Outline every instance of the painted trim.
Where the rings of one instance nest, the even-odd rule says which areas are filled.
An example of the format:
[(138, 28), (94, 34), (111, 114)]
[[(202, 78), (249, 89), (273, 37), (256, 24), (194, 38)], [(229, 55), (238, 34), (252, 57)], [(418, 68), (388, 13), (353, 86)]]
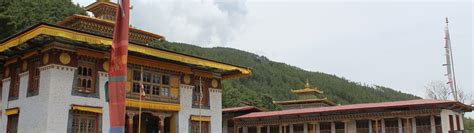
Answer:
[(6, 109), (5, 114), (5, 115), (9, 116), (10, 115), (14, 115), (19, 114), (19, 108), (12, 108), (10, 109)]
[[(167, 103), (159, 102), (145, 101), (141, 101), (141, 105), (142, 109), (163, 110), (161, 111), (180, 111), (180, 104)], [(126, 99), (125, 103), (126, 107), (140, 108), (140, 102), (139, 100), (131, 99)]]
[(101, 114), (103, 113), (102, 110), (102, 108), (100, 107), (92, 107), (86, 106), (76, 105), (72, 105), (72, 110), (76, 110), (89, 112)]
[(191, 116), (191, 120), (194, 121), (201, 121), (210, 122), (211, 121), (211, 117), (209, 116), (193, 116), (195, 115)]

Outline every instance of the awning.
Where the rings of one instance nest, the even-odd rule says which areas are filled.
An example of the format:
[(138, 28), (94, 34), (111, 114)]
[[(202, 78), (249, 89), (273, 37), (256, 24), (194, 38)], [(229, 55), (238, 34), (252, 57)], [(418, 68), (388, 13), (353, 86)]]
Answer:
[(87, 112), (97, 113), (101, 114), (102, 112), (102, 108), (100, 107), (92, 107), (86, 106), (76, 105), (72, 105), (72, 110), (86, 111)]
[(210, 122), (211, 118), (210, 116), (191, 116), (191, 120), (194, 121), (201, 121)]
[(6, 109), (5, 113), (7, 116), (10, 115), (14, 115), (19, 114), (19, 108), (13, 108), (9, 109)]
[(141, 104), (139, 100), (131, 99), (126, 99), (125, 103), (127, 108), (128, 107), (139, 108), (141, 105), (142, 109), (160, 110), (165, 111), (180, 111), (180, 104), (169, 103), (161, 102), (143, 101), (141, 101)]

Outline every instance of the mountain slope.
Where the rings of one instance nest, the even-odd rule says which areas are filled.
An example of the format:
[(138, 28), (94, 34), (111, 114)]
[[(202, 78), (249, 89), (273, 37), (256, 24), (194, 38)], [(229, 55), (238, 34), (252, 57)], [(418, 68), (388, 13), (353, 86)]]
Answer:
[(242, 51), (230, 48), (217, 47), (213, 48), (204, 48), (188, 44), (168, 42), (157, 42), (150, 43), (151, 46), (178, 52), (202, 57), (222, 62), (244, 66), (251, 68), (253, 72), (252, 76), (244, 78), (228, 80), (223, 82), (223, 107), (239, 106), (241, 104), (247, 104), (272, 109), (276, 108), (270, 103), (273, 101), (288, 100), (296, 97), (290, 93), (290, 89), (297, 89), (302, 88), (307, 79), (311, 85), (324, 91), (327, 97), (331, 100), (339, 104), (347, 104), (358, 103), (390, 101), (410, 99), (415, 99), (420, 98), (413, 95), (400, 92), (386, 87), (378, 86), (373, 87), (350, 81), (346, 79), (332, 75), (319, 72), (312, 72), (282, 63), (274, 62), (265, 57), (256, 55), (252, 53)]

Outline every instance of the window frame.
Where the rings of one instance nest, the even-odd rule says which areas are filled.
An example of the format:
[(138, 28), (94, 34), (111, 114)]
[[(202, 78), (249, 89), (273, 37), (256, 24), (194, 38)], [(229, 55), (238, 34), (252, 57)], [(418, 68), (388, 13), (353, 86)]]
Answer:
[(27, 97), (34, 96), (38, 95), (39, 93), (40, 72), (39, 68), (41, 65), (41, 61), (39, 57), (33, 57), (28, 60), (28, 66), (29, 76), (27, 93)]
[[(195, 121), (191, 120), (190, 125), (190, 133), (199, 133), (199, 129), (195, 129), (195, 128), (199, 128), (199, 122), (201, 122), (201, 124), (202, 130), (201, 128), (202, 133), (210, 133), (210, 122), (206, 121)], [(197, 132), (194, 132), (195, 131)]]
[[(164, 97), (162, 98), (167, 98), (171, 97), (169, 92), (171, 87), (171, 85), (170, 81), (172, 76), (171, 74), (167, 74), (159, 71), (155, 71), (148, 69), (144, 69), (143, 72), (143, 77), (141, 77), (141, 73), (141, 69), (135, 68), (131, 68), (133, 69), (129, 69), (132, 71), (131, 86), (132, 84), (131, 93), (135, 95), (140, 95), (140, 84), (142, 83), (144, 86), (145, 94), (145, 98), (150, 97), (157, 98)], [(164, 83), (164, 82), (166, 78), (164, 77), (168, 77), (167, 84)], [(159, 76), (159, 83), (155, 81)], [(136, 76), (140, 76), (139, 78), (134, 77)], [(148, 78), (147, 74), (151, 76)]]
[(201, 77), (201, 83), (203, 95), (203, 99), (200, 104), (199, 101), (198, 97), (199, 99), (200, 92), (199, 87), (200, 87), (199, 83), (200, 83), (199, 79), (195, 80), (194, 81), (194, 86), (192, 94), (192, 107), (195, 108), (199, 108), (199, 107), (201, 104), (201, 108), (208, 109), (210, 108), (210, 88), (209, 90), (207, 79)]
[[(6, 131), (7, 133), (18, 133), (18, 128), (19, 114), (14, 114), (12, 115), (8, 115), (7, 118), (7, 124)], [(11, 131), (11, 130), (15, 130), (12, 132)]]
[(9, 75), (11, 79), (10, 80), (10, 86), (9, 90), (8, 101), (11, 101), (19, 99), (19, 94), (20, 80), (20, 76), (19, 74), (21, 70), (18, 63), (14, 63), (16, 64), (11, 65), (9, 69), (10, 69), (10, 73)]
[[(99, 133), (100, 127), (100, 114), (90, 112), (75, 110), (70, 110), (70, 119), (68, 129), (68, 133), (77, 133), (75, 132), (84, 133)], [(81, 122), (82, 122), (84, 121), (86, 122), (85, 126), (87, 127), (81, 127)], [(93, 126), (92, 129), (93, 131), (88, 130), (88, 128), (92, 128), (90, 126)], [(89, 123), (91, 120), (94, 122), (92, 125)], [(85, 132), (81, 129), (86, 129), (87, 131)]]
[[(75, 77), (76, 83), (74, 88), (76, 92), (87, 94), (92, 94), (97, 92), (97, 88), (96, 84), (97, 80), (97, 67), (95, 63), (91, 61), (81, 60), (79, 60), (78, 63), (76, 73), (76, 79)], [(85, 73), (84, 71), (85, 69)], [(90, 84), (89, 82), (90, 80)]]

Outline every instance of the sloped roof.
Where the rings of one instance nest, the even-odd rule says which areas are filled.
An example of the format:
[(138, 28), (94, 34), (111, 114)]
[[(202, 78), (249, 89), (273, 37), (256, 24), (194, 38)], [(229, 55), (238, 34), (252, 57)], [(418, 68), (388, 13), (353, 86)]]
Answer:
[(262, 110), (253, 106), (244, 106), (240, 107), (235, 107), (229, 108), (225, 108), (221, 111), (224, 113), (232, 112), (245, 111), (251, 110), (262, 111)]
[(470, 111), (474, 110), (474, 107), (460, 103), (461, 102), (445, 100), (421, 99), (413, 100), (400, 101), (390, 102), (372, 103), (356, 104), (336, 106), (324, 107), (312, 108), (298, 109), (284, 110), (280, 111), (262, 112), (257, 112), (251, 113), (234, 118), (237, 119), (242, 119), (257, 118), (277, 116), (296, 115), (306, 114), (319, 113), (338, 112), (358, 110), (367, 109), (393, 108), (400, 107), (407, 107), (425, 105), (431, 105), (439, 107), (438, 105), (447, 105), (452, 104), (454, 109), (456, 107), (466, 111)]

